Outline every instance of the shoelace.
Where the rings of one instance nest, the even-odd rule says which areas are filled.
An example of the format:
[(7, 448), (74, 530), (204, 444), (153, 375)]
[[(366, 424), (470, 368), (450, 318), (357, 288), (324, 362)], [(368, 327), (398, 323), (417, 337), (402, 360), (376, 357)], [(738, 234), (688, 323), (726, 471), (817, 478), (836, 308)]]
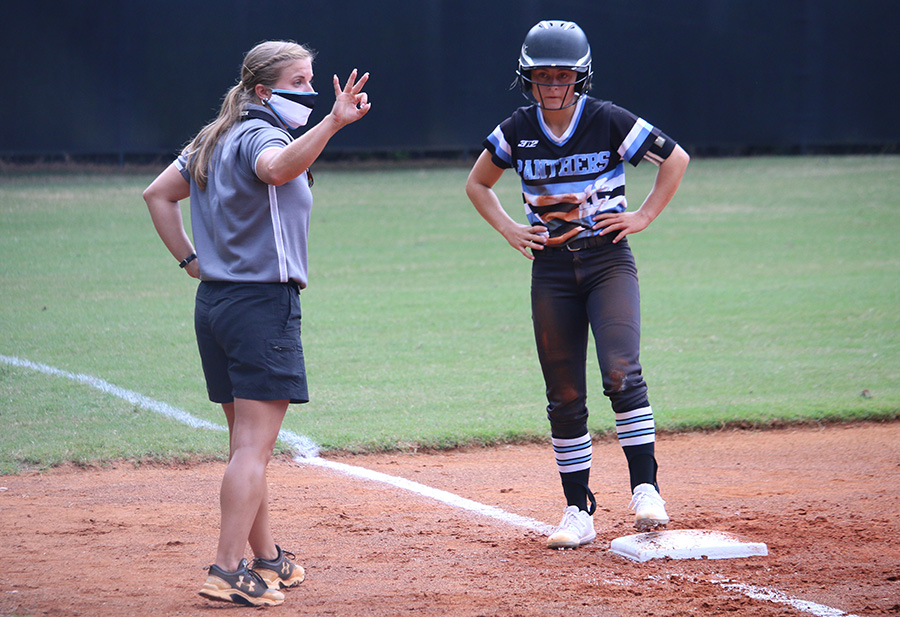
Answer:
[[(258, 572), (250, 567), (244, 559), (236, 572), (225, 572), (225, 574), (234, 575), (242, 574), (244, 570), (247, 572), (251, 579), (252, 579), (258, 584), (262, 585), (263, 589), (269, 586)], [(205, 571), (210, 571), (213, 566), (207, 566), (202, 569)]]
[(255, 570), (248, 567), (247, 571), (248, 571), (252, 579), (264, 589), (268, 589), (268, 585), (259, 573)]
[(584, 526), (579, 519), (576, 512), (568, 510), (565, 510), (563, 518), (558, 528), (559, 529), (564, 529), (574, 527), (580, 531)]
[(638, 492), (633, 495), (629, 507), (630, 509), (635, 510), (644, 507), (646, 502), (652, 502), (652, 505), (664, 505), (665, 503), (662, 498), (652, 494), (643, 492)]
[(254, 565), (258, 562), (264, 562), (269, 564), (276, 565), (280, 563), (285, 559), (292, 561), (296, 561), (296, 557), (294, 553), (281, 549), (281, 558), (274, 560), (266, 560), (258, 558), (254, 559)]
[(577, 517), (575, 512), (567, 510), (564, 514), (563, 520), (560, 525), (561, 529), (570, 526), (570, 524), (577, 524)]

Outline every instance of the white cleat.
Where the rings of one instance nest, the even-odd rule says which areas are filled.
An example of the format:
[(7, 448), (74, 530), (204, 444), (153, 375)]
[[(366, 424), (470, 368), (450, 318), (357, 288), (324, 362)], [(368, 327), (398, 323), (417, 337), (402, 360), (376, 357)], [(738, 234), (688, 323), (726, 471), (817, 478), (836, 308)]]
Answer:
[(568, 506), (565, 510), (561, 521), (555, 532), (548, 537), (547, 548), (558, 549), (575, 548), (593, 541), (596, 536), (592, 516), (585, 511), (580, 509), (576, 506)]
[(637, 486), (634, 490), (632, 499), (629, 508), (635, 511), (634, 527), (641, 532), (645, 532), (660, 527), (664, 527), (670, 522), (664, 506), (665, 502), (653, 485), (646, 483)]

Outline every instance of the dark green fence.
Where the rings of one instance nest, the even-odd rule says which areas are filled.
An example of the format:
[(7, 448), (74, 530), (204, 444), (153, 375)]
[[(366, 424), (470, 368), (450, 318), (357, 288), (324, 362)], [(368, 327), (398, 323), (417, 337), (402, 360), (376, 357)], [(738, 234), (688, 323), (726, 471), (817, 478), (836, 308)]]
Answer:
[(368, 91), (374, 106), (367, 120), (338, 135), (329, 151), (333, 153), (470, 153), (478, 151), (483, 137), (525, 99), (507, 87), (513, 79), (519, 45), (530, 26), (541, 19), (572, 19), (587, 31), (594, 51), (594, 95), (620, 103), (662, 128), (695, 152), (725, 153), (870, 149), (895, 151), (900, 139), (895, 100), (900, 69), (900, 3), (895, 0), (521, 0), (310, 0), (82, 0), (78, 2), (35, 0), (11, 8), (0, 23), (5, 84), (4, 122), (0, 123), (0, 157), (106, 156), (110, 157), (169, 156), (215, 113), (222, 93), (235, 82), (243, 52), (262, 39), (287, 38), (309, 44), (320, 53), (315, 68), (321, 99), (312, 121), (325, 115), (331, 99), (331, 74), (345, 77), (353, 67), (372, 73)]

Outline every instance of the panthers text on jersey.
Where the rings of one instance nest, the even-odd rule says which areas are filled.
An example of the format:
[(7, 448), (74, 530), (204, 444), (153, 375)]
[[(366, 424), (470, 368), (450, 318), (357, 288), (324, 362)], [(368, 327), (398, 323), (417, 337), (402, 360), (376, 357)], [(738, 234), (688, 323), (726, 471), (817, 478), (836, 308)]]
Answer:
[(494, 164), (503, 169), (514, 168), (521, 179), (525, 211), (530, 224), (546, 226), (550, 236), (547, 246), (557, 246), (574, 239), (598, 234), (600, 230), (593, 230), (594, 216), (603, 212), (625, 210), (627, 206), (625, 194), (625, 161), (635, 166), (645, 158), (658, 166), (674, 149), (676, 142), (655, 127), (621, 107), (589, 96), (582, 96), (577, 103), (572, 121), (564, 135), (557, 137), (547, 128), (537, 106), (524, 107), (517, 110), (493, 131), (484, 142), (485, 148), (491, 153)]

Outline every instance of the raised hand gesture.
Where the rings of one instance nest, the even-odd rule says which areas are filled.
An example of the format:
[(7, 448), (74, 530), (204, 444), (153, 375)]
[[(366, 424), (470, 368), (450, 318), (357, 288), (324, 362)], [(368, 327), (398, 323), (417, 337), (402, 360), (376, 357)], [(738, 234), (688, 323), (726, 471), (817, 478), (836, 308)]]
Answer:
[(344, 87), (340, 86), (338, 76), (334, 75), (333, 80), (335, 95), (335, 102), (331, 112), (332, 116), (341, 126), (345, 126), (360, 119), (369, 111), (371, 104), (368, 100), (368, 95), (362, 89), (369, 77), (369, 73), (365, 73), (357, 80), (357, 69), (353, 69)]

